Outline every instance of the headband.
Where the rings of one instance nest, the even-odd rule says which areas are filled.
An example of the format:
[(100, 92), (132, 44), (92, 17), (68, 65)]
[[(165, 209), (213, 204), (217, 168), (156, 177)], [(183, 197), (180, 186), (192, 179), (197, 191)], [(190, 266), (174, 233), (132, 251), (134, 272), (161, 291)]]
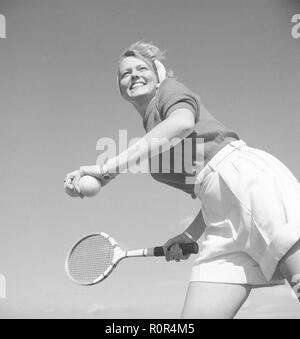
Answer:
[(155, 68), (156, 67), (159, 83), (161, 83), (165, 78), (166, 80), (167, 73), (165, 67), (161, 62), (156, 59), (154, 61)]

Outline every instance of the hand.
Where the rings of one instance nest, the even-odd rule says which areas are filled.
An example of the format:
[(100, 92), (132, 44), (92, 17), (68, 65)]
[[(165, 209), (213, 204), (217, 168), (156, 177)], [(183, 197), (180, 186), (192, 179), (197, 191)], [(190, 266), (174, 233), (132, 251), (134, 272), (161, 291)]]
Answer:
[(104, 166), (93, 165), (91, 166), (83, 166), (78, 170), (68, 173), (64, 181), (64, 187), (67, 194), (73, 197), (79, 197), (83, 198), (84, 197), (81, 193), (79, 182), (81, 177), (87, 175), (93, 176), (97, 178), (101, 181), (101, 186), (103, 187), (104, 186), (113, 179), (116, 175), (114, 174), (108, 173), (105, 168), (105, 164)]
[(75, 178), (81, 177), (82, 176), (79, 170), (77, 170), (67, 174), (65, 179), (64, 182), (64, 189), (67, 194), (72, 197), (77, 197), (84, 198), (84, 196), (80, 193), (80, 189), (78, 190), (75, 186)]
[(165, 257), (167, 261), (176, 260), (174, 261), (179, 262), (181, 260), (185, 260), (189, 258), (191, 254), (184, 255), (182, 254), (182, 250), (180, 246), (180, 244), (184, 244), (193, 243), (195, 242), (189, 238), (186, 234), (182, 233), (168, 240), (163, 247), (164, 249)]

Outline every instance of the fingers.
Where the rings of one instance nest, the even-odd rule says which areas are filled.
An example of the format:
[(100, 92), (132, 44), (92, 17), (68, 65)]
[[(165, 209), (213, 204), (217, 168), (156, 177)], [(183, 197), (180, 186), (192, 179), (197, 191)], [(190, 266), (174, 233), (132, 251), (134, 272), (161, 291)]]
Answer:
[(77, 197), (84, 198), (84, 197), (80, 190), (79, 181), (82, 176), (82, 171), (78, 170), (68, 173), (64, 181), (64, 188), (67, 194), (73, 197)]
[(176, 261), (185, 260), (189, 258), (191, 254), (187, 254), (183, 255), (181, 245), (193, 242), (183, 233), (180, 234), (170, 239), (165, 243), (164, 248), (165, 257), (167, 261), (175, 260)]
[(68, 173), (65, 178), (64, 182), (64, 186), (65, 190), (67, 188), (72, 190), (73, 188), (73, 182), (75, 175), (76, 171), (73, 172), (69, 173)]
[(79, 196), (77, 192), (73, 189), (71, 189), (67, 187), (64, 188), (66, 194), (67, 194), (71, 197), (77, 197)]
[(78, 170), (78, 172), (77, 170), (73, 179), (73, 185), (78, 194), (80, 195), (81, 191), (79, 183), (79, 181), (82, 176), (82, 171)]
[(171, 261), (174, 260), (177, 262), (181, 261), (179, 260), (187, 259), (189, 256), (190, 255), (186, 256), (186, 255), (184, 256), (182, 252), (182, 248), (180, 247), (179, 243), (178, 243), (171, 245), (166, 251), (166, 253), (165, 257), (167, 261)]

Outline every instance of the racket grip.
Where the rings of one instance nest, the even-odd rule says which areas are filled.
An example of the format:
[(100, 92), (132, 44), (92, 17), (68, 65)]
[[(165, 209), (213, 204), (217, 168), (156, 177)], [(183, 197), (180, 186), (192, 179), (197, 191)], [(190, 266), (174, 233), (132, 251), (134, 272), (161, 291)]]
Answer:
[[(195, 241), (194, 243), (182, 244), (179, 246), (183, 249), (182, 250), (183, 255), (192, 254), (197, 254), (199, 250), (198, 244)], [(159, 246), (161, 247), (155, 247), (153, 252), (154, 256), (165, 256), (164, 252), (163, 247)]]

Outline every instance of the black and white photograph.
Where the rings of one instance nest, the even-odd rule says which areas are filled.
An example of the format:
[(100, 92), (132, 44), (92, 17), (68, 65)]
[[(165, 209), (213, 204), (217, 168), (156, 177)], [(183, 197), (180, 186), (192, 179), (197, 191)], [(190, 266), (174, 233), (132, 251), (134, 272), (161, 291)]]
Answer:
[[(1, 154), (0, 237), (0, 319), (104, 319), (100, 334), (200, 334), (195, 324), (198, 319), (300, 319), (300, 0), (0, 0), (0, 132)], [(157, 322), (146, 329), (138, 320), (152, 320)]]

